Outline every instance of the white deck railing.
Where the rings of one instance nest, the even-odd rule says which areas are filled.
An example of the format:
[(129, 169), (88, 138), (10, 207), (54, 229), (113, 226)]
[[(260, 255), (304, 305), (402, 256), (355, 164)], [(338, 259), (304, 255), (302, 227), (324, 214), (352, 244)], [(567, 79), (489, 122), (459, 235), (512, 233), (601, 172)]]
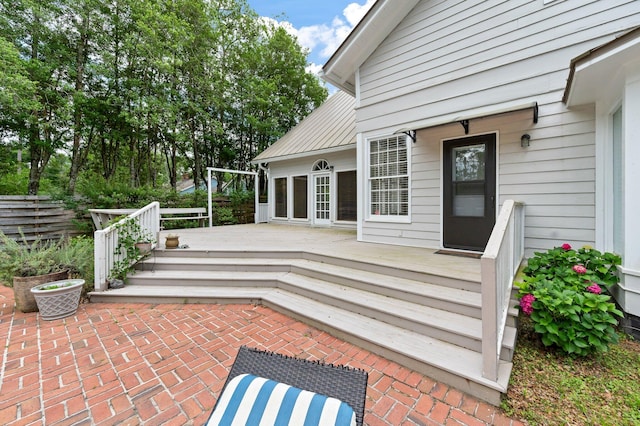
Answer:
[(495, 381), (498, 377), (499, 360), (514, 277), (524, 256), (524, 204), (508, 200), (503, 205), (484, 252), (481, 258), (482, 324), (482, 341), (483, 377)]
[(107, 288), (107, 281), (110, 275), (115, 262), (123, 259), (125, 253), (114, 253), (118, 245), (118, 225), (130, 220), (137, 221), (144, 234), (148, 234), (154, 237), (157, 244), (160, 228), (160, 204), (157, 202), (153, 202), (148, 205), (102, 230), (95, 231), (94, 238), (95, 291), (105, 291)]

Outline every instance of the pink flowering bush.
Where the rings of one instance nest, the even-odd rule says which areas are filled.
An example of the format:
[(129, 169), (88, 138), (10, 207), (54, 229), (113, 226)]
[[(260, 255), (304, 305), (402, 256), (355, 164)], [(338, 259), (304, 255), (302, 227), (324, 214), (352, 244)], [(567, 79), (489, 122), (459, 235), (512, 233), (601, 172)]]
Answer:
[(527, 294), (523, 296), (522, 297), (520, 301), (520, 307), (523, 312), (527, 315), (531, 315), (533, 311), (533, 302), (535, 301), (535, 297), (531, 294)]
[(573, 271), (580, 275), (582, 275), (586, 274), (587, 270), (583, 265), (574, 265), (572, 269), (573, 269)]
[(575, 251), (568, 243), (539, 254), (529, 259), (527, 267), (523, 271), (525, 276), (522, 282), (516, 283), (519, 288), (520, 308), (523, 313), (530, 316), (534, 324), (535, 331), (541, 335), (542, 342), (547, 346), (557, 346), (566, 353), (584, 356), (597, 352), (602, 352), (608, 350), (608, 345), (619, 340), (616, 331), (618, 319), (622, 314), (616, 307), (606, 289), (619, 281), (616, 272), (616, 267), (621, 261), (620, 257), (611, 253), (604, 253), (585, 247)]
[(596, 283), (594, 283), (588, 287), (587, 288), (586, 290), (592, 293), (597, 294), (601, 294), (602, 290), (600, 286)]

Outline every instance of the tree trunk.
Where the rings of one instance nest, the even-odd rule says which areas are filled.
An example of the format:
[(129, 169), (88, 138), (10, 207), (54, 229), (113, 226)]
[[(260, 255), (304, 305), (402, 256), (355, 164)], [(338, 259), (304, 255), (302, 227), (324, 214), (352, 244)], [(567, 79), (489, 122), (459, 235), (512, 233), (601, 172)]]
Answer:
[[(89, 149), (89, 144), (83, 148), (81, 147), (82, 131), (82, 118), (83, 120), (82, 108), (78, 105), (77, 98), (74, 102), (74, 129), (71, 162), (69, 177), (69, 184), (68, 193), (74, 194), (77, 180), (82, 164), (86, 155), (82, 152)], [(81, 16), (82, 22), (80, 28), (80, 39), (77, 46), (76, 57), (77, 72), (75, 82), (75, 88), (76, 94), (82, 93), (84, 89), (84, 70), (87, 57), (88, 33), (89, 22), (88, 11), (86, 11), (87, 16)]]

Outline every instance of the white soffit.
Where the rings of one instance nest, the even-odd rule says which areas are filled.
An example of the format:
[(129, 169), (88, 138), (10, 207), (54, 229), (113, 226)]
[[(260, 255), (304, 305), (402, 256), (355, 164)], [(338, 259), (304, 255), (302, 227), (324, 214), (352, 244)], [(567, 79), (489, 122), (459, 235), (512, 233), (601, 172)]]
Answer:
[(614, 98), (620, 95), (623, 91), (626, 75), (631, 72), (636, 72), (640, 67), (640, 28), (637, 28), (610, 42), (586, 53), (572, 60), (569, 77), (563, 99), (568, 106), (574, 106), (593, 103), (599, 100)]
[(356, 26), (337, 50), (323, 67), (321, 77), (326, 81), (355, 96), (355, 72), (362, 65), (384, 40), (419, 2), (419, 0), (378, 0)]

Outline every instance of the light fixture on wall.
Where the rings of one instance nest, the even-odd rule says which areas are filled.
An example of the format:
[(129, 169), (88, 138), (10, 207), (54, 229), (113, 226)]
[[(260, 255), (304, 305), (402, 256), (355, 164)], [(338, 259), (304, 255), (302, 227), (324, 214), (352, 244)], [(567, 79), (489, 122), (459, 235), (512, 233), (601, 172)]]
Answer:
[(521, 147), (524, 148), (529, 147), (530, 145), (530, 140), (531, 138), (529, 134), (523, 134), (521, 137)]

